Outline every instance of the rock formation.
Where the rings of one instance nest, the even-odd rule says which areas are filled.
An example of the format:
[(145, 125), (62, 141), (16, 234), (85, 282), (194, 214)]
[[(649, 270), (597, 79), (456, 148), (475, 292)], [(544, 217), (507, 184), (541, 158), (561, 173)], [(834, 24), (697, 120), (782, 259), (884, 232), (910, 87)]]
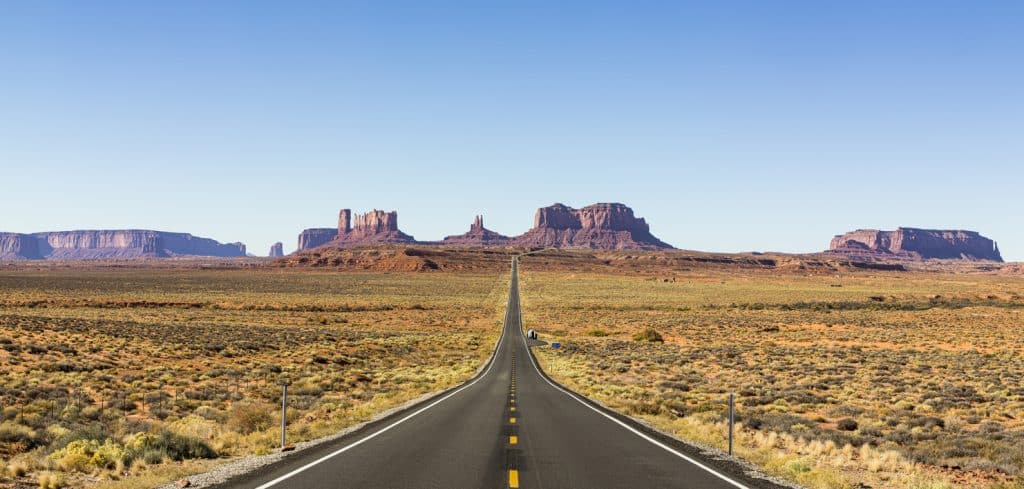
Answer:
[(33, 235), (13, 233), (0, 233), (0, 260), (14, 260), (37, 259), (41, 259), (44, 257), (39, 253), (38, 241)]
[(299, 250), (306, 250), (327, 245), (338, 247), (349, 247), (368, 244), (403, 243), (415, 243), (414, 238), (398, 230), (397, 211), (386, 212), (381, 210), (373, 210), (364, 214), (353, 214), (350, 209), (342, 209), (339, 214), (338, 224), (336, 228), (316, 228), (304, 230), (299, 237)]
[(447, 245), (460, 246), (503, 246), (511, 243), (511, 238), (485, 228), (483, 222), (483, 216), (477, 215), (468, 232), (460, 235), (454, 235), (445, 237), (441, 244)]
[(536, 213), (534, 227), (524, 234), (513, 239), (513, 244), (518, 246), (537, 247), (646, 250), (671, 248), (671, 246), (659, 240), (650, 233), (648, 225), (643, 218), (636, 218), (629, 207), (618, 203), (599, 203), (579, 209), (574, 209), (562, 204), (555, 204), (549, 207), (541, 208)]
[(338, 230), (335, 228), (313, 228), (303, 230), (298, 237), (297, 250), (303, 250), (312, 249), (324, 245), (334, 239), (338, 236)]
[(974, 231), (954, 230), (931, 230), (911, 228), (899, 228), (895, 231), (859, 230), (833, 237), (828, 253), (875, 258), (932, 259), (953, 259), (1003, 261), (996, 243)]
[[(578, 210), (560, 204), (538, 209), (533, 228), (521, 236), (510, 238), (485, 228), (482, 216), (477, 216), (469, 231), (465, 234), (449, 236), (439, 242), (418, 243), (423, 244), (463, 246), (510, 246), (635, 250), (668, 249), (672, 247), (652, 235), (645, 220), (634, 216), (632, 209), (622, 204), (593, 204)], [(357, 216), (348, 209), (341, 209), (337, 228), (314, 228), (305, 230), (299, 235), (298, 251), (325, 246), (344, 248), (370, 244), (414, 244), (416, 240), (398, 230), (397, 213), (376, 210)]]
[(283, 243), (279, 242), (275, 242), (271, 247), (268, 256), (271, 257), (284, 257), (283, 248)]
[(241, 243), (223, 244), (211, 239), (196, 237), (189, 234), (147, 230), (80, 230), (73, 231), (46, 232), (30, 234), (0, 233), (0, 259), (65, 259), (70, 260), (124, 258), (156, 258), (182, 256), (246, 257), (246, 246)]

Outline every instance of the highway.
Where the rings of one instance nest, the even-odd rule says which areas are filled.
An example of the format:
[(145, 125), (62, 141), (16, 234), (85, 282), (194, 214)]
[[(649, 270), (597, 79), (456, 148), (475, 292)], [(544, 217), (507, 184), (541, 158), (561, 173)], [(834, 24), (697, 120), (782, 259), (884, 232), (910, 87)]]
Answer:
[(311, 448), (223, 484), (223, 488), (330, 488), (391, 489), (558, 488), (573, 489), (622, 488), (778, 488), (764, 480), (747, 478), (732, 462), (705, 459), (689, 447), (649, 431), (627, 419), (608, 412), (563, 389), (542, 374), (530, 352), (522, 329), (518, 284), (518, 260), (513, 260), (509, 298), (501, 336), (491, 361), (481, 374), (464, 384), (332, 442)]

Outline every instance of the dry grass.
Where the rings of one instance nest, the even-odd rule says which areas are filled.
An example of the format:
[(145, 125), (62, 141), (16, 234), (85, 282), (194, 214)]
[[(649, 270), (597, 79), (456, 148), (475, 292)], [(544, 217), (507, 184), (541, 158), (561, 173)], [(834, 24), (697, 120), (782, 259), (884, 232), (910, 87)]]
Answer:
[[(686, 438), (724, 448), (726, 400), (730, 390), (737, 393), (740, 417), (739, 454), (782, 476), (816, 488), (877, 487), (987, 487), (1024, 475), (1024, 279), (1014, 276), (913, 272), (849, 272), (806, 275), (767, 270), (649, 268), (640, 274), (544, 271), (527, 257), (521, 267), (525, 322), (546, 338), (563, 342), (561, 350), (540, 349), (540, 359), (556, 378), (583, 393)], [(661, 335), (665, 343), (642, 341), (653, 337), (649, 329)]]
[(0, 463), (5, 479), (45, 487), (103, 484), (110, 487), (142, 487), (188, 472), (198, 457), (223, 457), (271, 451), (277, 444), (281, 378), (290, 378), (289, 440), (295, 442), (330, 434), (430, 391), (447, 388), (469, 377), (491, 352), (503, 311), (506, 287), (497, 274), (317, 273), (264, 268), (248, 270), (51, 268), (39, 271), (23, 268), (0, 271), (0, 408)]

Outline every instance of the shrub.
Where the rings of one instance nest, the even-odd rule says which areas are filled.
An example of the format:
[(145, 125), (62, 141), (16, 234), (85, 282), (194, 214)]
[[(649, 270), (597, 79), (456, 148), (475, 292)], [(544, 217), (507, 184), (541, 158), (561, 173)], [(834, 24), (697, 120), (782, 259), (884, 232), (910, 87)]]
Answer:
[(587, 332), (588, 337), (589, 336), (596, 337), (604, 337), (609, 335), (610, 334), (606, 331), (601, 329), (593, 329)]
[(195, 415), (199, 416), (205, 419), (222, 423), (227, 421), (228, 417), (221, 411), (215, 408), (208, 406), (200, 406), (195, 411)]
[(5, 422), (0, 425), (0, 442), (15, 444), (21, 443), (30, 448), (35, 446), (39, 443), (39, 438), (37, 432), (29, 427), (24, 426), (13, 422)]
[(28, 464), (23, 461), (12, 461), (6, 465), (6, 470), (7, 474), (11, 477), (23, 477), (27, 473), (29, 469)]
[(62, 474), (48, 471), (39, 474), (37, 481), (40, 489), (58, 489), (65, 486), (66, 477)]
[(69, 443), (63, 448), (50, 455), (51, 459), (55, 461), (63, 468), (68, 471), (91, 472), (95, 469), (107, 469), (114, 468), (116, 464), (125, 458), (125, 450), (118, 444), (107, 438), (102, 444), (96, 440), (76, 440)]
[(851, 418), (845, 418), (837, 421), (837, 429), (844, 431), (856, 431), (859, 425), (857, 421)]
[(273, 418), (269, 410), (262, 406), (254, 404), (238, 404), (233, 409), (228, 423), (229, 427), (235, 431), (244, 434), (248, 434), (269, 429), (273, 423)]
[(74, 430), (68, 430), (58, 425), (53, 425), (48, 428), (52, 435), (53, 440), (48, 447), (49, 451), (54, 452), (64, 448), (72, 442), (80, 440), (105, 440), (114, 436), (99, 423), (95, 423), (89, 425), (80, 427)]
[(645, 329), (633, 335), (633, 340), (641, 342), (654, 342), (663, 343), (664, 339), (660, 333), (655, 330), (651, 328), (645, 328)]
[(163, 431), (157, 434), (139, 433), (129, 436), (126, 440), (126, 460), (143, 460), (147, 463), (158, 463), (166, 458), (176, 461), (180, 461), (188, 459), (208, 458), (216, 458), (217, 454), (210, 446), (197, 438), (182, 435), (167, 431)]

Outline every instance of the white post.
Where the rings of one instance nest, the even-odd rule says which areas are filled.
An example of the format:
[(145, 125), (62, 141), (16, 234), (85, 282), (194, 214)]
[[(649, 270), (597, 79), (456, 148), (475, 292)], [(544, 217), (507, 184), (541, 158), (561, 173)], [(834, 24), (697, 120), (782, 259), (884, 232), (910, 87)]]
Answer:
[(728, 453), (731, 457), (733, 455), (734, 441), (735, 412), (735, 399), (734, 392), (730, 392), (729, 397), (729, 421), (728, 444)]
[(287, 404), (287, 382), (282, 384), (283, 389), (282, 400), (282, 409), (281, 432), (281, 448), (283, 449), (286, 445)]

